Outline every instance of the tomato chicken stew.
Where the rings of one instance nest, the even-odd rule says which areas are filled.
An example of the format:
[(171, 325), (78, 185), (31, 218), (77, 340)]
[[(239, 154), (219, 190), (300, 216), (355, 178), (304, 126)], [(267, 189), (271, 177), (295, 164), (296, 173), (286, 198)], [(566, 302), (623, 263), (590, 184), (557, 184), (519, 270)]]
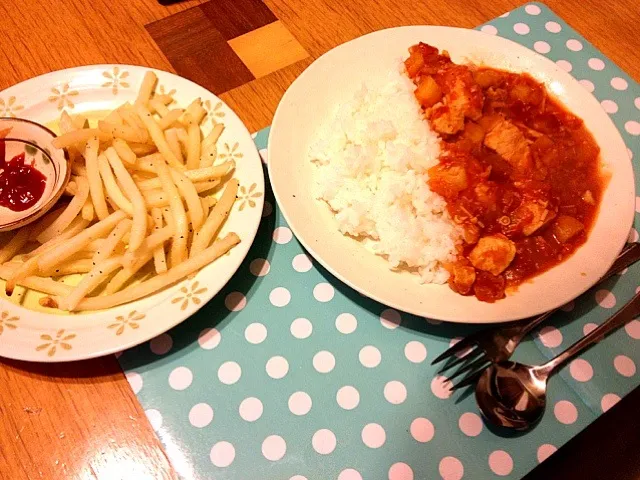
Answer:
[(437, 165), (429, 170), (429, 187), (445, 199), (450, 216), (463, 230), (464, 243), (458, 248), (457, 260), (446, 267), (450, 273), (449, 286), (462, 295), (475, 295), (480, 301), (493, 302), (504, 297), (506, 291), (562, 262), (584, 243), (595, 219), (605, 183), (600, 171), (599, 148), (582, 121), (549, 95), (544, 86), (527, 74), (519, 74), (481, 66), (454, 64), (446, 52), (423, 43), (412, 46), (404, 67), (416, 86), (415, 95), (430, 125), (442, 138), (442, 154)]

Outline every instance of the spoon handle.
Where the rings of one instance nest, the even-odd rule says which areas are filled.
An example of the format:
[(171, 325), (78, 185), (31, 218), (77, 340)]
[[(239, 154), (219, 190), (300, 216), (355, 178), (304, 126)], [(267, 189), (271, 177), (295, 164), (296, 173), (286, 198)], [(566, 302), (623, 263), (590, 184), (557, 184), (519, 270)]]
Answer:
[(543, 371), (548, 374), (562, 365), (567, 361), (575, 356), (587, 348), (603, 339), (606, 335), (640, 315), (640, 293), (636, 293), (632, 299), (607, 320), (591, 332), (583, 337), (568, 348), (563, 352), (539, 368)]

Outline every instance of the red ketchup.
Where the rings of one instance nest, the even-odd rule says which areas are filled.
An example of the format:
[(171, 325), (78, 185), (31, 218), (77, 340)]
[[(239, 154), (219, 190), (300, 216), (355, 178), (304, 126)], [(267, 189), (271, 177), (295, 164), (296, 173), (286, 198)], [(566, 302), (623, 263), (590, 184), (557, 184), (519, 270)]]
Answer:
[(5, 157), (6, 153), (5, 141), (0, 140), (0, 206), (7, 208), (15, 212), (27, 210), (39, 201), (45, 191), (46, 183), (46, 177), (31, 164), (25, 164), (25, 153), (19, 154), (7, 162)]

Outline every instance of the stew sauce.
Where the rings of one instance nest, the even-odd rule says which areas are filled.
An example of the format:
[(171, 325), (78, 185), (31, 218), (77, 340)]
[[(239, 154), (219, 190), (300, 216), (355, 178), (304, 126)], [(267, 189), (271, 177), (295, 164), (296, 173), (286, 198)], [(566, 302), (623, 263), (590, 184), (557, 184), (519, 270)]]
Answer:
[(464, 240), (455, 263), (447, 266), (451, 274), (449, 284), (454, 291), (489, 302), (504, 298), (506, 288), (514, 287), (562, 262), (584, 243), (596, 216), (604, 185), (599, 166), (599, 148), (581, 119), (572, 114), (548, 94), (544, 86), (526, 74), (518, 74), (480, 66), (453, 64), (447, 53), (421, 43), (410, 48), (410, 56), (405, 62), (406, 70), (417, 87), (415, 93), (431, 126), (442, 137), (442, 154), (438, 165), (430, 169), (430, 188), (444, 197), (453, 220), (462, 227)]

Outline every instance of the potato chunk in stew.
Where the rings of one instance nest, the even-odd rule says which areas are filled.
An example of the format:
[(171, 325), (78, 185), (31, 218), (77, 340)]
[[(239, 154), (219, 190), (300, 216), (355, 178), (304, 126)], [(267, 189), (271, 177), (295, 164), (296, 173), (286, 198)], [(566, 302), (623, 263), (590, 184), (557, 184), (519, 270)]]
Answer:
[(584, 230), (584, 225), (576, 219), (570, 216), (564, 215), (560, 215), (555, 222), (552, 228), (553, 234), (560, 243), (564, 244), (580, 233)]

